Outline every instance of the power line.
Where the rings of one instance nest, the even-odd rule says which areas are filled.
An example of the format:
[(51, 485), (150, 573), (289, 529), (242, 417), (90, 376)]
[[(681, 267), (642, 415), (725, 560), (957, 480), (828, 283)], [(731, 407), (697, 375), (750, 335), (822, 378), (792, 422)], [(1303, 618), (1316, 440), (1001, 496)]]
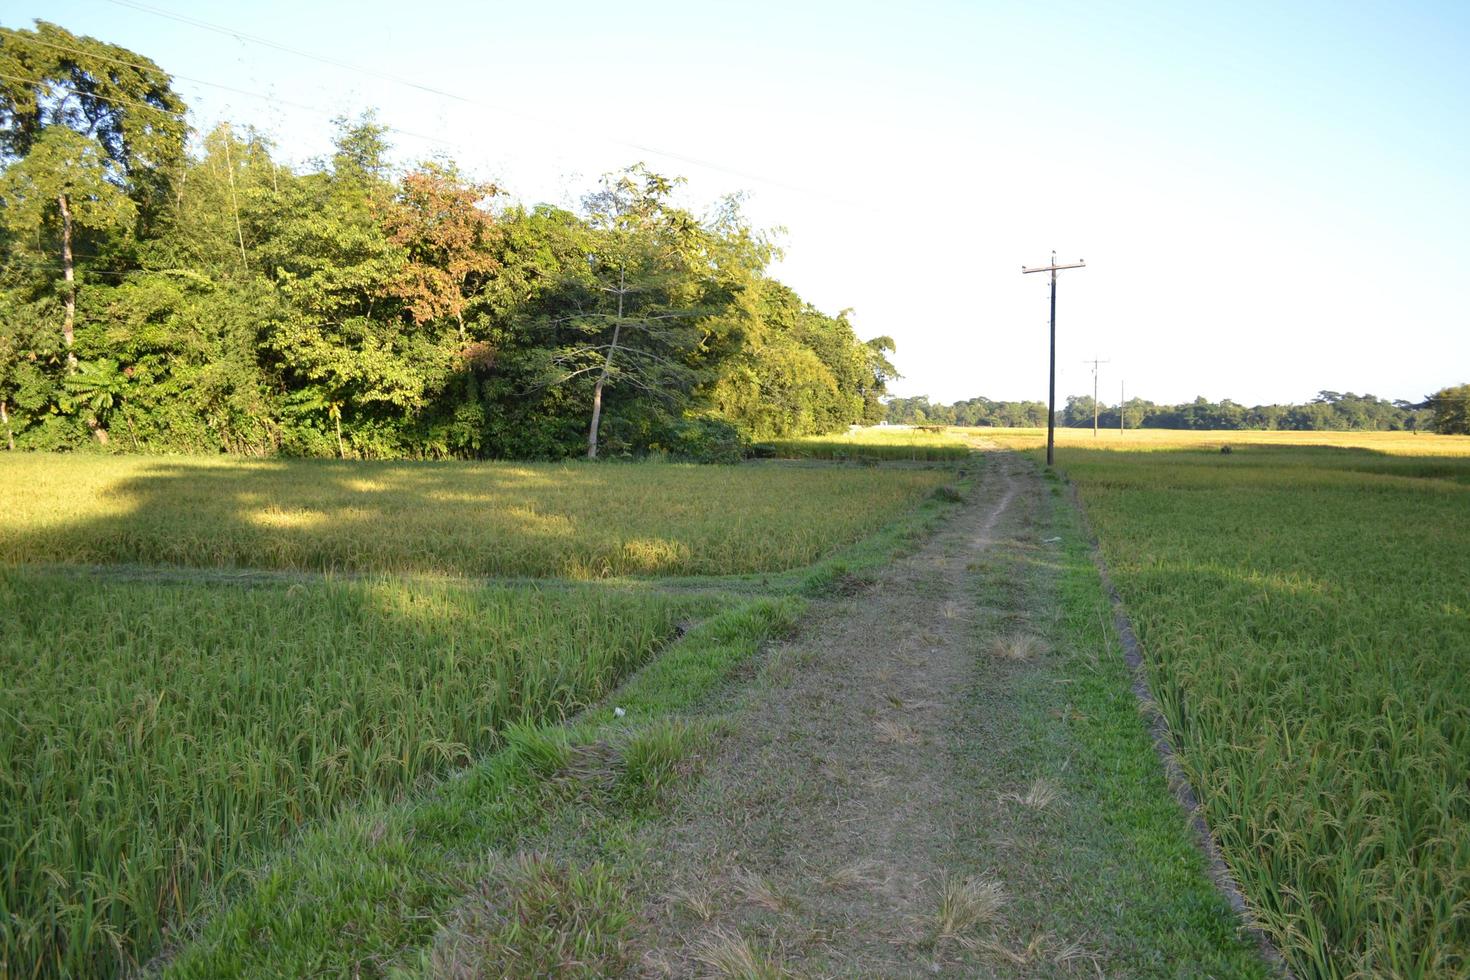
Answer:
[[(285, 99), (199, 78), (168, 72), (171, 78), (177, 78), (275, 104), (288, 106), (331, 117), (339, 114), (320, 107)], [(21, 39), (70, 54), (92, 58), (141, 70), (156, 70), (148, 66), (105, 55), (91, 53), (25, 35), (17, 34)], [(9, 76), (0, 76), (36, 84), (48, 83), (75, 93), (112, 102), (119, 100), (68, 87), (52, 80), (26, 79)], [(428, 135), (385, 125), (387, 131), (447, 146), (457, 146), (458, 144)], [(134, 102), (135, 106), (151, 108), (157, 111), (169, 111), (146, 103)]]
[(51, 79), (33, 79), (0, 72), (0, 78), (27, 84), (43, 84), (75, 94), (114, 104), (146, 109), (172, 115), (170, 111), (154, 105), (139, 101), (110, 96), (105, 96), (92, 92), (80, 90), (70, 86), (63, 85)]
[[(544, 123), (548, 121), (544, 115), (529, 113), (450, 89), (445, 89), (376, 69), (361, 66), (216, 23), (133, 0), (108, 0), (108, 2), (244, 41), (274, 49), (301, 58), (419, 90), (425, 93), (506, 114), (532, 123)], [(849, 206), (856, 204), (823, 191), (723, 165), (716, 162), (645, 144), (627, 140), (603, 132), (597, 134), (598, 138), (608, 143), (733, 176), (808, 195), (812, 195)]]

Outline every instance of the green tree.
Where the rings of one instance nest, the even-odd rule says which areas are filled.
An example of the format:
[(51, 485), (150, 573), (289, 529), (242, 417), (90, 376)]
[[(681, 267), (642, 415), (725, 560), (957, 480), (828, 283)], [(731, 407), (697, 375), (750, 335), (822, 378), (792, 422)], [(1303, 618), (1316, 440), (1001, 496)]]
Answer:
[(106, 445), (109, 440), (107, 425), (113, 411), (122, 404), (127, 378), (116, 360), (102, 359), (83, 364), (65, 379), (64, 384), (67, 395), (68, 408), (81, 407), (88, 411), (87, 423), (101, 444)]
[(538, 326), (551, 337), (566, 339), (545, 349), (541, 385), (563, 386), (582, 376), (591, 377), (585, 456), (598, 458), (605, 394), (611, 387), (634, 392), (669, 415), (680, 412), (701, 380), (716, 335), (704, 321), (730, 297), (719, 273), (720, 248), (716, 236), (686, 211), (672, 205), (671, 196), (677, 182), (638, 165), (603, 178), (601, 189), (585, 198), (590, 228), (585, 264), (566, 271), (557, 298), (560, 310), (541, 317)]
[(1470, 434), (1470, 383), (1440, 389), (1427, 399), (1432, 415), (1434, 430), (1441, 434)]
[(2, 188), (7, 220), (18, 239), (38, 243), (53, 239), (62, 274), (63, 334), (69, 369), (76, 365), (73, 347), (77, 291), (73, 242), (77, 228), (124, 229), (136, 215), (136, 204), (152, 204), (183, 151), (185, 106), (171, 90), (169, 77), (154, 63), (131, 51), (71, 32), (42, 20), (31, 30), (0, 29), (0, 161), (7, 167)]

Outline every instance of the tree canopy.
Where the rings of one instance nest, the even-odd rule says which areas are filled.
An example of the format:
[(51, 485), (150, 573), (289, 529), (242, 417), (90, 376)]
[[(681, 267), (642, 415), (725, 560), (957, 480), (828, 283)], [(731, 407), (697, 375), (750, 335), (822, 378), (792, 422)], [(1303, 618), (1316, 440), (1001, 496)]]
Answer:
[(38, 21), (33, 30), (0, 30), (0, 417), (17, 449), (77, 448), (374, 457), (548, 457), (659, 454), (724, 459), (750, 439), (831, 431), (882, 417), (892, 340), (860, 341), (847, 314), (824, 315), (769, 275), (772, 241), (746, 221), (736, 196), (699, 214), (680, 203), (677, 179), (638, 164), (605, 177), (575, 209), (523, 204), (447, 159), (396, 166), (386, 130), (369, 115), (338, 121), (331, 157), (307, 168), (287, 165), (262, 133), (226, 125), (189, 138), (183, 107), (163, 70), (142, 55)]
[[(1446, 389), (1425, 402), (1389, 401), (1372, 396), (1323, 390), (1308, 403), (1246, 406), (1228, 399), (1215, 403), (1202, 397), (1178, 405), (1162, 405), (1139, 398), (1131, 398), (1122, 407), (1124, 427), (1199, 430), (1275, 429), (1287, 430), (1393, 430), (1457, 432), (1455, 418), (1463, 418), (1470, 389), (1456, 397), (1456, 389)], [(946, 405), (931, 403), (927, 397), (893, 398), (887, 404), (887, 421), (897, 424), (946, 424), (966, 426), (1040, 427), (1046, 425), (1046, 403), (995, 401), (981, 397)], [(1069, 395), (1057, 418), (1057, 425), (1091, 428), (1094, 420), (1092, 395)], [(1117, 429), (1120, 423), (1119, 405), (1099, 405), (1097, 418), (1100, 428)]]

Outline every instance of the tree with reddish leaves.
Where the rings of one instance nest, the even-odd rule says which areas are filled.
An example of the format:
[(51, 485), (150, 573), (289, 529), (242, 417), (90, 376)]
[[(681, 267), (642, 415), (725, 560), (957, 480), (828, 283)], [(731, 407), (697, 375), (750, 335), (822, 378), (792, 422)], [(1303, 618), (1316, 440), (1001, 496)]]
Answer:
[(400, 191), (383, 220), (393, 242), (406, 250), (409, 260), (389, 290), (402, 301), (417, 326), (446, 321), (454, 323), (466, 357), (486, 355), (483, 341), (471, 343), (466, 326), (466, 315), (501, 266), (497, 250), (502, 236), (488, 204), (501, 191), (493, 185), (465, 181), (452, 166), (430, 163), (402, 178)]

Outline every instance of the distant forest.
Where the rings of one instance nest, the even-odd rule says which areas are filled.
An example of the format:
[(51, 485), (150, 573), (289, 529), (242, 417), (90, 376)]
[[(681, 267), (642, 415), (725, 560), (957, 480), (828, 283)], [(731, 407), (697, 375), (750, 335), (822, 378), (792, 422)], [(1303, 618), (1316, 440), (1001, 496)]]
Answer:
[[(1418, 403), (1323, 390), (1308, 403), (1245, 406), (1227, 399), (1217, 403), (1200, 397), (1191, 402), (1163, 406), (1140, 398), (1127, 400), (1122, 409), (1124, 427), (1208, 430), (1328, 430), (1433, 431), (1464, 434), (1470, 431), (1467, 421), (1470, 384), (1442, 390)], [(941, 424), (963, 426), (1045, 427), (1048, 407), (1041, 401), (997, 401), (981, 397), (945, 404), (933, 403), (925, 396), (892, 399), (887, 402), (886, 421), (895, 424)], [(1091, 428), (1094, 422), (1094, 399), (1089, 395), (1067, 397), (1066, 406), (1058, 411), (1057, 425)], [(1115, 405), (1099, 405), (1097, 417), (1099, 426), (1114, 430), (1120, 427), (1119, 408)]]
[(442, 157), (402, 168), (393, 162), (388, 130), (368, 116), (337, 122), (332, 154), (302, 169), (286, 164), (264, 134), (248, 128), (192, 133), (168, 73), (143, 55), (38, 20), (34, 30), (0, 29), (0, 436), (11, 449), (119, 448), (138, 451), (363, 457), (539, 457), (663, 454), (694, 459), (730, 458), (751, 440), (833, 431), (882, 418), (891, 339), (859, 340), (845, 314), (824, 314), (767, 273), (775, 244), (744, 218), (735, 196), (698, 215), (675, 203), (677, 180), (637, 165), (606, 177), (574, 208), (521, 204)]

